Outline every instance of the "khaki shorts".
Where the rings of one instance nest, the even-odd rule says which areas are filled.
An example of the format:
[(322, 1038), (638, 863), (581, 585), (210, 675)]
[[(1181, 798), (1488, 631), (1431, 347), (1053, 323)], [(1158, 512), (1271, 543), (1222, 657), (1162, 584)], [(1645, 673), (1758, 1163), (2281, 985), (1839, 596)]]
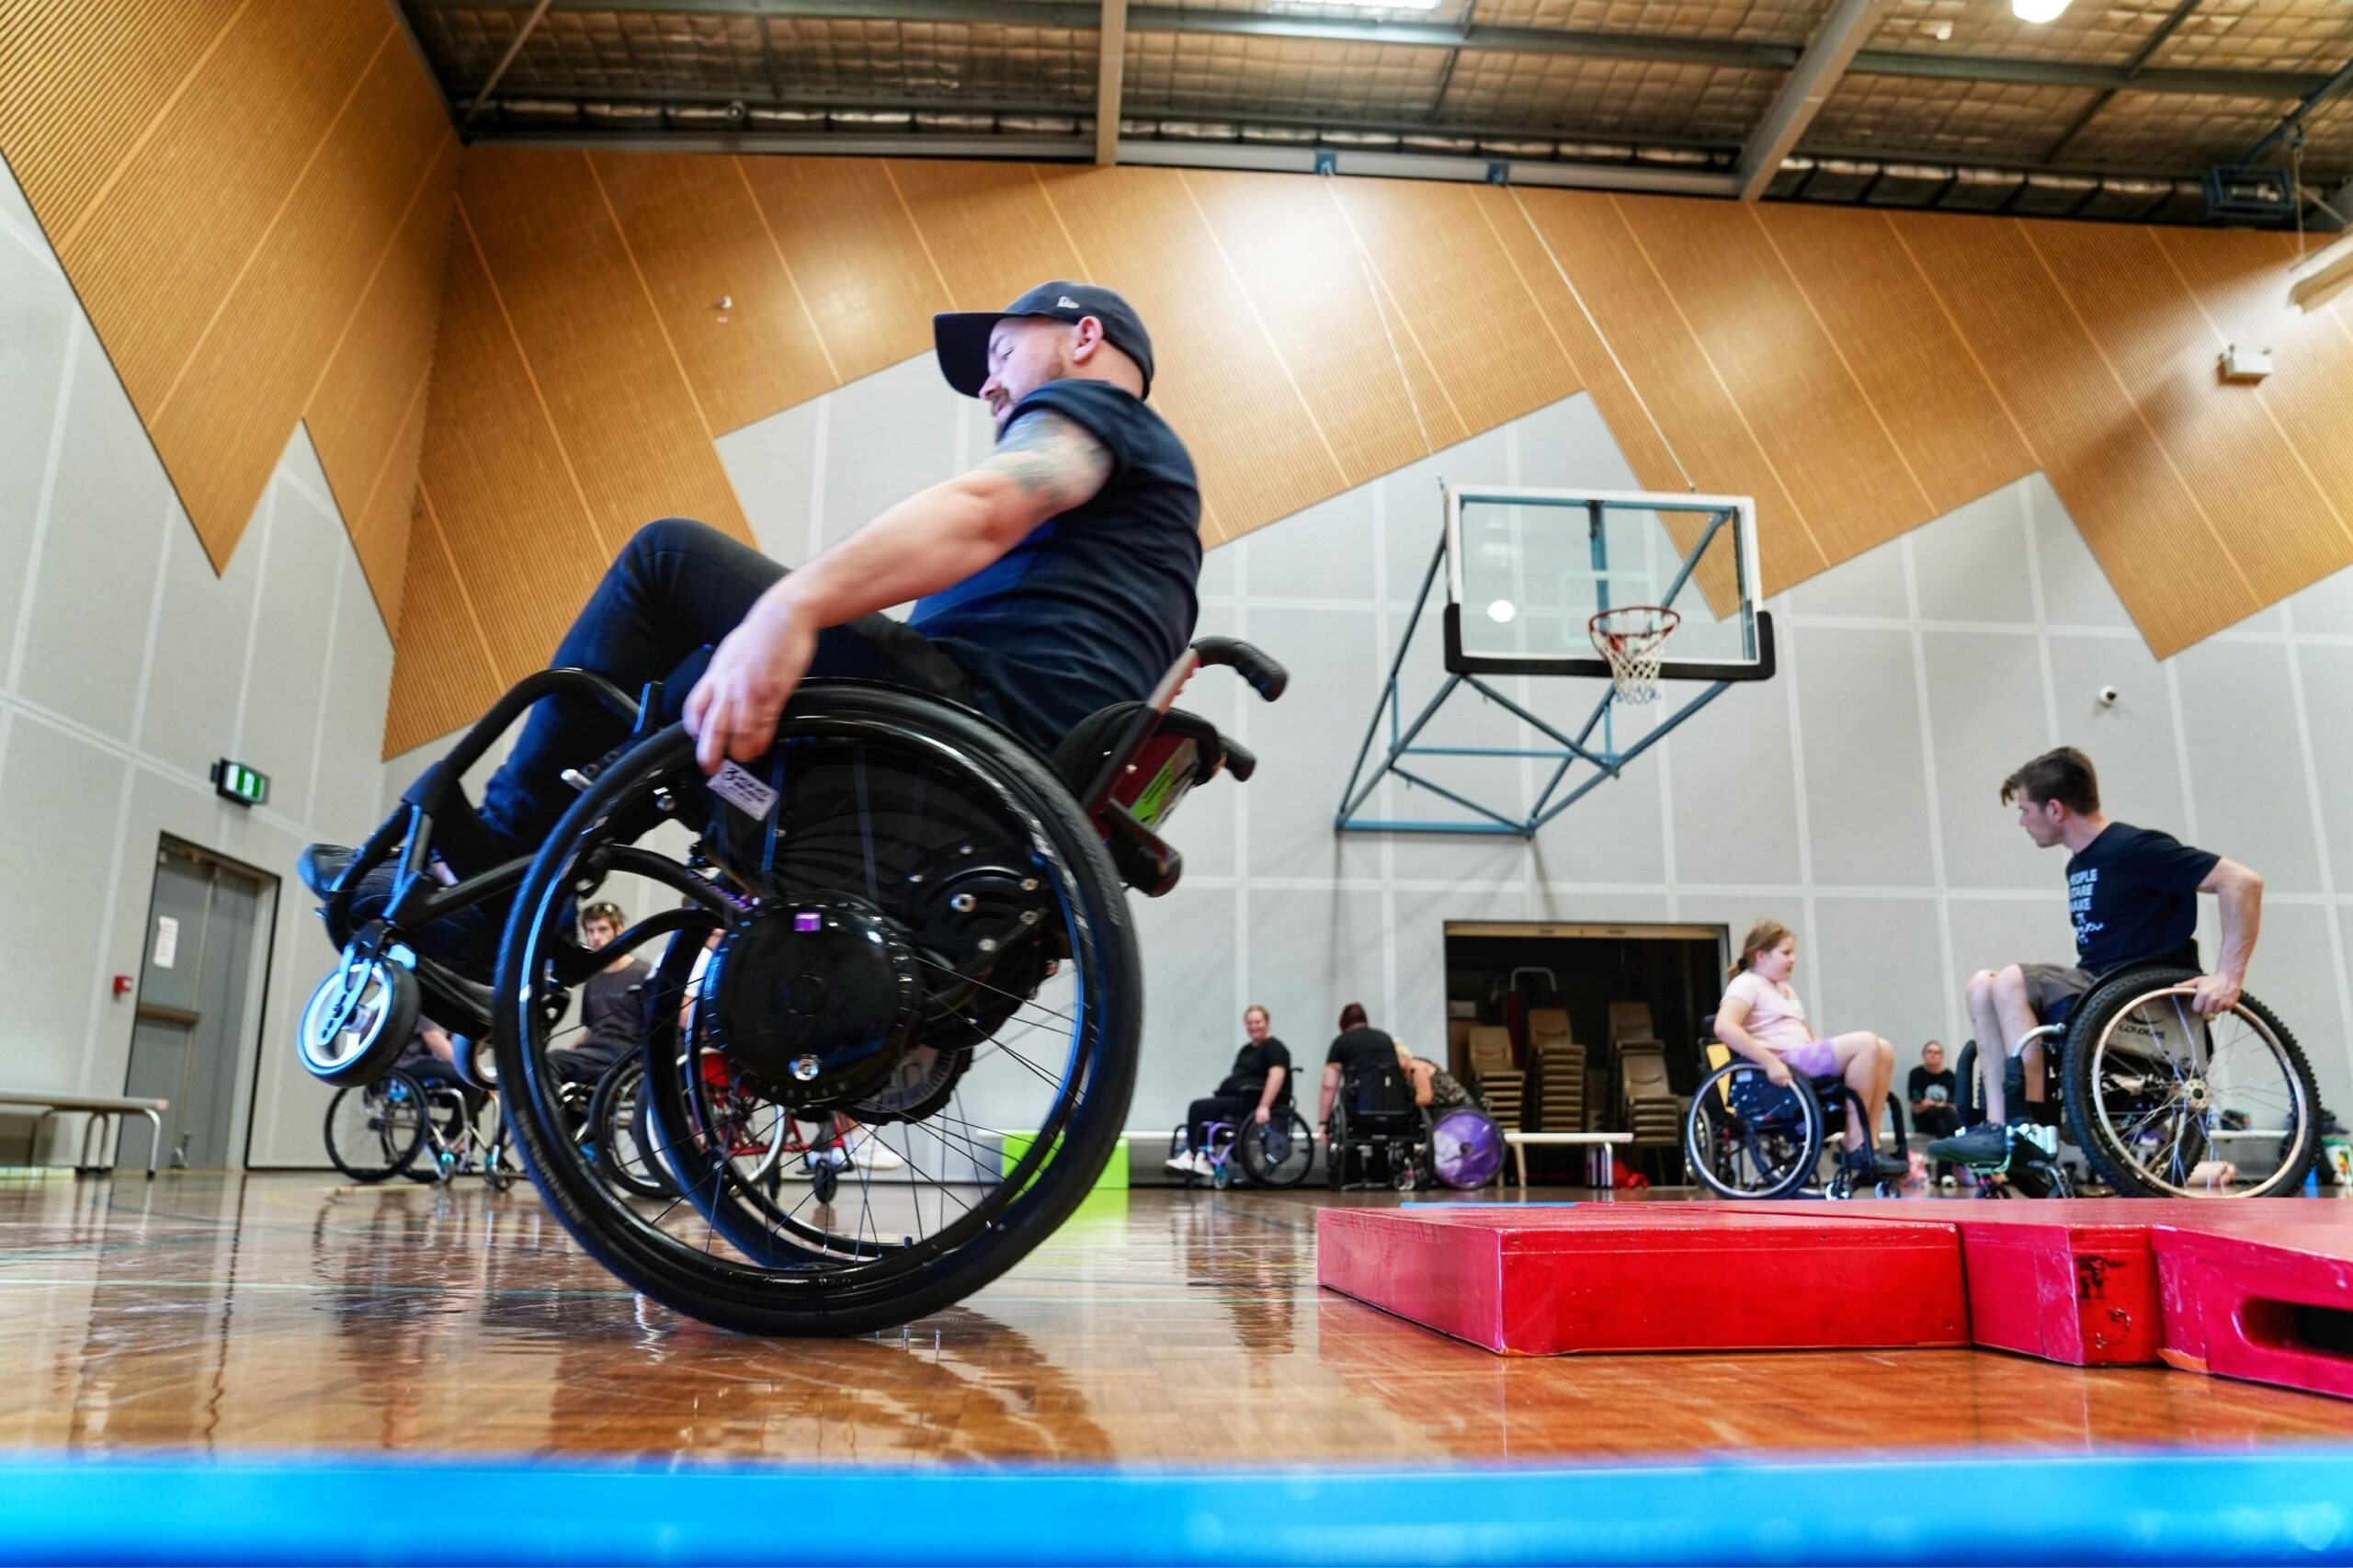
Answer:
[(2020, 966), (2029, 1002), (2040, 1019), (2047, 1021), (2052, 1006), (2062, 1000), (2077, 999), (2087, 994), (2094, 985), (2096, 977), (2080, 967), (2025, 962)]

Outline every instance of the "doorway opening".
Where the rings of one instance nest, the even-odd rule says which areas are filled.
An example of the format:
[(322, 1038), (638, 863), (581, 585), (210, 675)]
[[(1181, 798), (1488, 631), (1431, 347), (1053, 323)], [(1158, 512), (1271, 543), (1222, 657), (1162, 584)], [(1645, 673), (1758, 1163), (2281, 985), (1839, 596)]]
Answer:
[[(1615, 1150), (1620, 1161), (1664, 1182), (1681, 1182), (1680, 1122), (1699, 1076), (1698, 1030), (1720, 996), (1731, 933), (1722, 925), (1449, 921), (1445, 929), (1449, 1072), (1478, 1087), (1506, 1131), (1629, 1132), (1634, 1141)], [(1586, 1150), (1538, 1145), (1528, 1150), (1531, 1178), (1567, 1179), (1585, 1167)]]
[[(274, 876), (167, 835), (160, 836), (142, 956), (131, 1048), (122, 1093), (165, 1100), (162, 1165), (174, 1169), (225, 1169), (243, 1163), (232, 1153), (239, 1115), (251, 1102), (242, 1092), (253, 1074), (238, 1071), (242, 1062), (257, 1064), (278, 884)], [(117, 1158), (119, 1165), (146, 1164), (151, 1131), (141, 1123), (125, 1127)]]

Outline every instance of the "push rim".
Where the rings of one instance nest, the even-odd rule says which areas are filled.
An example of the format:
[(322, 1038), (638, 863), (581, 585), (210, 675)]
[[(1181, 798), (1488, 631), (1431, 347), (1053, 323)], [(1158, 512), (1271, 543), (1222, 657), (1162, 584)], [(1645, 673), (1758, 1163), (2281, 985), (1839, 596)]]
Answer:
[[(2123, 1165), (2131, 1177), (2172, 1197), (2265, 1196), (2282, 1190), (2301, 1175), (2299, 1153), (2315, 1119), (2309, 1094), (2290, 1052), (2268, 1022), (2241, 1003), (2209, 1019), (2193, 1010), (2194, 984), (2171, 984), (2135, 996), (2109, 1017), (2090, 1047), (2088, 1110), (2106, 1154)], [(2203, 1161), (2267, 1160), (2272, 1162), (2261, 1176), (2227, 1187), (2195, 1181), (2194, 1173)]]
[[(926, 1303), (952, 1300), (1011, 1265), (1075, 1206), (1110, 1153), (1131, 1084), (1140, 983), (1120, 888), (1091, 827), (1041, 767), (984, 723), (905, 694), (812, 684), (788, 718), (770, 765), (778, 800), (721, 870), (710, 861), (626, 847), (621, 827), (647, 800), (703, 801), (690, 741), (674, 727), (613, 765), (566, 816), (527, 881), (505, 947), (500, 1048), (533, 1178), (581, 1242), (633, 1284), (692, 1314), (765, 1331), (836, 1330), (903, 1319)], [(711, 929), (747, 919), (746, 908), (838, 892), (795, 871), (796, 853), (815, 863), (829, 846), (879, 921), (926, 883), (904, 869), (904, 855), (938, 849), (915, 826), (928, 810), (963, 830), (988, 824), (1019, 854), (1019, 884), (1038, 893), (1034, 941), (1058, 945), (1058, 970), (1029, 997), (920, 951), (934, 990), (958, 995), (957, 1028), (926, 1015), (970, 1057), (935, 1106), (904, 1121), (876, 1116), (865, 1129), (902, 1165), (886, 1174), (862, 1165), (814, 1175), (802, 1190), (791, 1162), (768, 1158), (749, 1171), (702, 1079), (704, 1021), (679, 1017), (696, 950)], [(621, 951), (667, 937), (650, 991), (646, 1086), (652, 1149), (684, 1191), (667, 1201), (632, 1204), (590, 1176), (568, 1142), (552, 1136), (546, 1051), (572, 949), (567, 910), (608, 876), (622, 870), (654, 881), (688, 905), (624, 932)], [(1000, 1127), (1030, 1130), (1028, 1149), (1001, 1164), (992, 1144)], [(891, 832), (880, 831), (869, 783), (895, 779)], [(853, 834), (826, 789), (852, 788)]]
[(1788, 1092), (1796, 1112), (1795, 1126), (1766, 1125), (1745, 1116), (1731, 1101), (1738, 1085), (1749, 1076), (1763, 1079), (1762, 1068), (1734, 1062), (1714, 1071), (1700, 1085), (1687, 1114), (1687, 1148), (1692, 1168), (1703, 1184), (1721, 1196), (1734, 1199), (1780, 1197), (1800, 1189), (1811, 1176), (1823, 1146), (1823, 1120), (1818, 1100), (1803, 1082), (1794, 1077)]

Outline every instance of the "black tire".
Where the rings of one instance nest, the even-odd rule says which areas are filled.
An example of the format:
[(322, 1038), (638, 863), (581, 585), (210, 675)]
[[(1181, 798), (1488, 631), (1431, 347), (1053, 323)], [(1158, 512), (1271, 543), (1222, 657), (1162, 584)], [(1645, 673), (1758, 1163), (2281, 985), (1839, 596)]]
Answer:
[(408, 1073), (394, 1068), (369, 1084), (346, 1085), (330, 1101), (324, 1119), (324, 1137), (328, 1153), (336, 1167), (357, 1183), (372, 1184), (385, 1181), (409, 1169), (425, 1144), (428, 1108), (423, 1085)]
[(1735, 1100), (1770, 1087), (1748, 1082), (1765, 1077), (1763, 1067), (1739, 1058), (1707, 1075), (1694, 1094), (1685, 1118), (1685, 1155), (1688, 1165), (1701, 1185), (1720, 1197), (1737, 1199), (1785, 1199), (1802, 1191), (1814, 1176), (1826, 1141), (1824, 1112), (1818, 1096), (1804, 1075), (1792, 1074), (1788, 1092), (1794, 1097), (1796, 1119), (1790, 1131), (1767, 1131), (1751, 1124)]
[(648, 1153), (643, 1090), (645, 1069), (642, 1054), (633, 1052), (620, 1059), (600, 1077), (591, 1098), (590, 1121), (597, 1163), (606, 1178), (630, 1195), (649, 1199), (671, 1196), (674, 1190)]
[[(549, 1206), (576, 1240), (629, 1285), (685, 1313), (730, 1329), (766, 1335), (851, 1335), (893, 1326), (958, 1301), (1003, 1273), (1054, 1232), (1093, 1187), (1117, 1144), (1132, 1092), (1143, 987), (1124, 889), (1096, 831), (1060, 781), (1021, 745), (978, 716), (909, 693), (847, 683), (806, 682), (783, 718), (771, 780), (781, 794), (762, 819), (710, 801), (682, 728), (665, 729), (608, 766), (554, 830), (519, 890), (499, 959), (498, 1069), (528, 1168)], [(686, 1062), (676, 1015), (688, 970), (705, 930), (748, 918), (709, 879), (648, 852), (616, 850), (664, 800), (707, 811), (714, 829), (762, 840), (779, 861), (859, 847), (839, 814), (842, 780), (854, 777), (861, 824), (870, 770), (899, 788), (915, 779), (935, 792), (892, 797), (949, 816), (981, 820), (1020, 857), (1026, 885), (1052, 927), (1021, 940), (1055, 942), (1074, 995), (1063, 1075), (1041, 1074), (1008, 1044), (1001, 1053), (1046, 1079), (1050, 1099), (1027, 1153), (1001, 1176), (970, 1155), (982, 1199), (932, 1230), (893, 1241), (891, 1231), (824, 1232), (751, 1193), (723, 1139), (703, 1138), (693, 1121), (690, 1072), (648, 1071), (653, 1131), (710, 1233), (685, 1240), (633, 1212), (574, 1147), (559, 1113), (544, 1040), (555, 965), (567, 959), (570, 902), (610, 867), (656, 878), (694, 901), (649, 984), (647, 1062)], [(881, 833), (864, 838), (866, 892), (880, 899), (874, 860), (905, 846)], [(777, 871), (771, 905), (825, 894), (822, 881), (786, 891)], [(990, 1028), (1030, 1006), (1017, 995)], [(740, 863), (738, 875), (768, 874), (756, 858)], [(817, 815), (782, 822), (801, 803)], [(886, 875), (892, 897), (915, 897)]]
[(1954, 1104), (1960, 1126), (1964, 1130), (1977, 1124), (1983, 1118), (1984, 1095), (1978, 1067), (1978, 1048), (1973, 1039), (1965, 1042), (1956, 1062), (1956, 1084)]
[[(1239, 1153), (1244, 1172), (1255, 1185), (1278, 1189), (1294, 1188), (1304, 1183), (1312, 1172), (1314, 1154), (1313, 1131), (1294, 1108), (1262, 1129), (1251, 1122), (1240, 1141)], [(1267, 1135), (1281, 1127), (1280, 1147)]]
[[(2073, 1014), (2065, 1056), (2064, 1104), (2071, 1135), (2097, 1175), (2122, 1197), (2277, 1197), (2298, 1191), (2317, 1153), (2319, 1095), (2311, 1067), (2290, 1032), (2262, 1002), (2244, 993), (2235, 1006), (2212, 1020), (2199, 1020), (2188, 1000), (2200, 971), (2179, 966), (2151, 966), (2114, 976), (2089, 994)], [(2222, 1192), (2189, 1182), (2189, 1174), (2209, 1156), (2271, 1160), (2271, 1168), (2242, 1187)], [(2226, 1114), (2244, 1106), (2221, 1107), (2220, 1097), (2252, 1102), (2267, 1126), (2248, 1131), (2226, 1126)], [(2168, 1045), (2201, 1048), (2208, 1060), (2196, 1071), (2197, 1051), (2177, 1060)], [(2213, 1071), (2226, 1051), (2231, 1066), (2219, 1075)]]
[(347, 950), (335, 968), (313, 990), (297, 1022), (297, 1055), (306, 1069), (324, 1082), (339, 1086), (372, 1083), (394, 1062), (415, 1035), (422, 1003), (418, 984), (412, 971), (381, 956), (357, 957)]

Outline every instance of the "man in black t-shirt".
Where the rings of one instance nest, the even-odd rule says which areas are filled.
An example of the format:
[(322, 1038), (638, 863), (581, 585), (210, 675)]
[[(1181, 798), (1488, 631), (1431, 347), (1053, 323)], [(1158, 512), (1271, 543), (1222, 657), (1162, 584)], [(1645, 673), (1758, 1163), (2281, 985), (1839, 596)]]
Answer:
[[(656, 679), (685, 698), (683, 715), (706, 773), (765, 755), (793, 689), (809, 676), (862, 677), (948, 697), (984, 711), (1045, 755), (1083, 715), (1147, 695), (1190, 642), (1198, 611), (1200, 494), (1185, 446), (1146, 402), (1155, 369), (1150, 338), (1132, 306), (1111, 290), (1056, 280), (1029, 290), (1002, 311), (935, 316), (937, 357), (951, 387), (988, 403), (999, 431), (995, 449), (972, 471), (926, 488), (884, 510), (854, 534), (792, 571), (715, 529), (676, 518), (646, 525), (628, 542), (559, 646), (551, 664), (589, 669), (631, 692)], [(474, 844), (438, 841), (458, 876), (536, 849), (573, 799), (563, 773), (588, 765), (624, 739), (624, 725), (593, 700), (562, 697), (540, 702), (484, 791)], [(496, 899), (411, 935), (420, 948), (472, 978), (488, 979), (506, 905)], [(340, 846), (311, 846), (301, 860), (304, 882), (320, 892), (350, 858)], [(354, 918), (370, 918), (390, 896), (392, 866), (359, 889)], [(879, 612), (912, 601), (915, 612), (904, 624)]]
[[(593, 1084), (622, 1057), (642, 1048), (645, 1033), (644, 994), (651, 968), (632, 955), (624, 954), (598, 970), (580, 986), (579, 1038), (569, 1045), (548, 1053), (556, 1075), (568, 1082)], [(582, 944), (592, 951), (603, 949), (627, 927), (626, 916), (616, 903), (597, 902), (582, 911), (579, 922)]]
[(1923, 1048), (1922, 1062), (1908, 1074), (1906, 1095), (1915, 1131), (1934, 1135), (1947, 1135), (1958, 1131), (1958, 1113), (1953, 1103), (1957, 1082), (1954, 1072), (1945, 1065), (1944, 1049), (1939, 1041), (1930, 1040)]
[[(2096, 771), (2083, 752), (2063, 746), (2032, 760), (2004, 781), (2001, 799), (2018, 805), (2019, 824), (2040, 848), (2063, 845), (2072, 853), (2065, 870), (2077, 949), (2075, 966), (2029, 963), (1977, 972), (1968, 984), (1968, 1004), (1985, 1065), (1981, 1074), (1985, 1122), (1930, 1145), (1931, 1157), (1978, 1165), (1996, 1164), (2006, 1156), (2008, 1140), (2003, 1064), (2009, 1053), (2020, 1055), (2029, 1101), (2042, 1099), (2041, 1041), (2023, 1040), (2058, 1003), (2082, 997), (2100, 977), (2128, 964), (2155, 960), (2196, 966), (2197, 893), (2213, 893), (2221, 905), (2220, 951), (2214, 971), (2198, 979), (2191, 1005), (2209, 1017), (2237, 1002), (2259, 929), (2262, 879), (2255, 871), (2217, 855), (2186, 846), (2164, 833), (2110, 821), (2101, 814)], [(1996, 1053), (1988, 1042), (2003, 1042), (2007, 1051)]]

